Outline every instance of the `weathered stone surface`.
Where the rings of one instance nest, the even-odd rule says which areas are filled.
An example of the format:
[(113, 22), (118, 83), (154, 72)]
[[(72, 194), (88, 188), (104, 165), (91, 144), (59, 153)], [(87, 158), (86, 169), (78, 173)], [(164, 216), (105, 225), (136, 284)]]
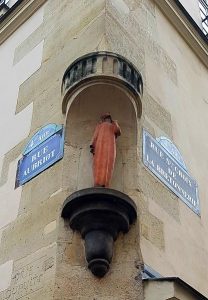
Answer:
[(6, 262), (5, 263), (0, 265), (0, 279), (1, 277), (0, 286), (0, 292), (6, 290), (10, 285), (12, 276), (13, 262), (12, 260)]
[(151, 242), (153, 245), (161, 250), (163, 250), (165, 246), (164, 235), (164, 226), (163, 222), (149, 211), (149, 202), (148, 197), (143, 194), (144, 193), (139, 191), (131, 194), (132, 199), (137, 203), (139, 214), (140, 221), (140, 225), (138, 235), (143, 237), (147, 240)]
[(165, 245), (164, 240), (164, 226), (163, 222), (150, 213), (148, 211), (146, 215), (144, 212), (141, 216), (141, 234), (155, 246), (161, 250), (164, 249)]
[(136, 162), (137, 151), (136, 147), (132, 148), (133, 149), (123, 150), (123, 178), (124, 176), (123, 182), (123, 186), (124, 192), (128, 194), (131, 190), (135, 190), (137, 187), (137, 160)]
[(128, 6), (130, 10), (130, 11), (134, 11), (142, 7), (147, 9), (150, 13), (152, 13), (153, 16), (155, 16), (155, 3), (153, 1), (149, 0), (124, 0), (124, 1)]
[[(180, 222), (180, 219), (178, 197), (176, 196), (170, 191), (157, 179), (147, 170), (142, 166), (139, 169), (139, 189), (152, 200), (159, 204), (168, 214), (178, 222)], [(150, 188), (151, 185), (151, 190)]]
[(59, 214), (60, 206), (62, 202), (62, 198), (60, 194), (51, 198), (45, 199), (41, 198), (41, 201), (38, 206), (31, 207), (31, 210), (28, 208), (8, 227), (3, 231), (2, 237), (2, 241), (0, 245), (0, 253), (1, 251), (0, 263), (11, 258), (15, 261), (34, 252), (43, 247), (45, 247), (56, 241), (56, 231), (51, 232), (51, 234), (47, 235), (44, 234), (44, 229), (47, 224), (57, 218)]
[(14, 263), (14, 267), (11, 280), (11, 283), (9, 287), (0, 293), (0, 299), (2, 300), (9, 299), (14, 300), (19, 299), (23, 297), (27, 297), (27, 299), (40, 299), (42, 298), (47, 299), (51, 299), (53, 290), (53, 282), (50, 278), (54, 275), (55, 267), (55, 254), (56, 246), (57, 245), (53, 244), (45, 248), (39, 250), (30, 255), (18, 260)]
[(77, 147), (70, 146), (66, 145), (65, 147), (65, 151), (64, 160), (67, 162), (71, 161), (70, 162), (70, 167), (68, 168), (63, 168), (63, 188), (65, 189), (69, 189), (69, 182), (70, 184), (70, 190), (73, 192), (77, 190), (77, 173), (78, 175), (80, 156), (81, 150)]
[(132, 264), (128, 263), (119, 265), (110, 272), (107, 276), (100, 280), (92, 276), (85, 268), (78, 266), (70, 267), (71, 273), (73, 273), (73, 276), (69, 274), (68, 269), (69, 266), (60, 264), (61, 270), (59, 271), (59, 275), (56, 280), (56, 284), (59, 292), (59, 294), (55, 294), (55, 299), (58, 299), (58, 297), (62, 297), (66, 294), (70, 295), (70, 297), (75, 298), (77, 294), (77, 290), (79, 290), (79, 297), (93, 298), (97, 298), (99, 299), (111, 297), (114, 299), (142, 299), (141, 294), (141, 287), (134, 278), (136, 277), (137, 273), (134, 262)]
[(0, 232), (0, 244), (1, 242), (1, 241), (3, 229), (1, 229)]
[(109, 48), (108, 50), (122, 55), (129, 59), (140, 71), (142, 75), (144, 81), (145, 81), (144, 62), (145, 62), (144, 55), (144, 49), (143, 49), (141, 44), (137, 45), (132, 37), (127, 35), (126, 30), (120, 26), (119, 25), (112, 15), (108, 13), (106, 16), (106, 35)]
[(28, 53), (43, 40), (44, 34), (43, 22), (35, 31), (31, 33), (29, 37), (25, 39), (22, 43), (15, 48), (13, 64), (14, 65), (17, 63)]
[(62, 262), (67, 264), (71, 266), (79, 266), (86, 267), (85, 252), (84, 246), (84, 242), (81, 237), (79, 233), (75, 232), (74, 231), (72, 239), (70, 243), (63, 243), (62, 245), (58, 244), (64, 249), (62, 256)]
[[(143, 115), (140, 119), (135, 115), (135, 111), (122, 96), (108, 86), (105, 90), (93, 88), (86, 101), (78, 103), (72, 114), (67, 115), (65, 155), (64, 159), (23, 186), (20, 205), (16, 219), (2, 229), (2, 238), (0, 242), (0, 264), (14, 260), (14, 268), (10, 287), (0, 293), (1, 300), (27, 299), (55, 299), (110, 300), (143, 299), (140, 273), (143, 259), (163, 275), (182, 275), (189, 282), (196, 285), (200, 276), (200, 288), (207, 292), (207, 242), (204, 238), (207, 232), (207, 226), (204, 222), (207, 209), (206, 197), (207, 193), (206, 175), (207, 165), (204, 161), (208, 150), (206, 144), (199, 148), (202, 136), (206, 136), (206, 106), (203, 99), (206, 99), (206, 71), (171, 25), (151, 0), (98, 0), (94, 1), (58, 0), (51, 0), (46, 3), (42, 25), (21, 41), (15, 51), (14, 64), (15, 66), (44, 39), (41, 68), (21, 84), (16, 109), (17, 115), (33, 102), (33, 115), (29, 136), (7, 152), (2, 160), (1, 188), (10, 181), (9, 167), (21, 154), (26, 143), (39, 128), (48, 123), (53, 122), (64, 125), (66, 116), (62, 114), (61, 107), (62, 102), (61, 87), (62, 76), (69, 64), (82, 55), (94, 51), (112, 51), (125, 56), (137, 67), (142, 74), (144, 81)], [(88, 147), (99, 113), (107, 109), (117, 115), (123, 131), (118, 143), (117, 159), (112, 184), (114, 188), (125, 192), (134, 199), (138, 206), (139, 222), (133, 226), (127, 235), (120, 235), (116, 243), (111, 269), (105, 278), (98, 280), (87, 271), (84, 253), (83, 241), (79, 235), (68, 228), (68, 224), (60, 216), (61, 206), (66, 197), (79, 188), (87, 187), (92, 184), (91, 158)], [(201, 200), (203, 205), (202, 217), (198, 218), (144, 167), (142, 161), (142, 125), (154, 136), (166, 135), (179, 145), (193, 174), (199, 183)], [(189, 274), (180, 266), (190, 264), (195, 271)], [(194, 261), (185, 253), (197, 253), (199, 260)], [(49, 249), (53, 242), (58, 242), (52, 254)], [(13, 188), (10, 184), (9, 189), (13, 194)], [(109, 99), (118, 99), (113, 102)]]
[(54, 231), (55, 230), (56, 230), (57, 225), (56, 224), (57, 222), (55, 221), (57, 220), (53, 221), (46, 225), (44, 229), (44, 233), (47, 235)]
[[(41, 42), (24, 56), (17, 64), (13, 65), (13, 58), (16, 47), (33, 32), (42, 23), (43, 17), (43, 9), (40, 8), (37, 12), (19, 28), (15, 32), (15, 33), (8, 38), (1, 47), (1, 70), (4, 75), (1, 80), (1, 92), (2, 104), (4, 108), (0, 110), (1, 127), (4, 128), (0, 133), (0, 138), (5, 141), (1, 145), (0, 152), (0, 156), (3, 156), (24, 139), (26, 138), (30, 130), (31, 119), (32, 115), (32, 105), (30, 105), (19, 114), (15, 115), (15, 109), (17, 101), (19, 89), (21, 85), (25, 81), (40, 68), (42, 56), (43, 43)], [(9, 133), (5, 137), (5, 128)]]
[(144, 117), (145, 119), (147, 115), (148, 120), (149, 118), (155, 127), (155, 125), (158, 127), (171, 139), (172, 137), (172, 128), (171, 117), (170, 113), (165, 110), (162, 106), (149, 95), (145, 93), (143, 100), (144, 105), (143, 106)]
[[(21, 200), (19, 214), (23, 215), (28, 212), (33, 212), (33, 210), (38, 211), (38, 205), (43, 205), (48, 198), (48, 202), (51, 199), (57, 198), (57, 204), (61, 204), (61, 197), (64, 197), (64, 193), (60, 190), (61, 182), (61, 177), (56, 175), (57, 173), (61, 172), (62, 168), (62, 161), (59, 162), (52, 166), (48, 169), (43, 172), (23, 186), (22, 198)], [(58, 190), (60, 193), (54, 195)]]
[(147, 50), (149, 55), (148, 57), (150, 58), (153, 63), (163, 71), (164, 71), (170, 80), (175, 84), (177, 84), (177, 78), (176, 67), (175, 63), (174, 63), (163, 49), (161, 46), (160, 46), (153, 40), (149, 37), (147, 37), (147, 39), (146, 43), (148, 46)]
[(17, 160), (15, 160), (10, 163), (9, 168), (8, 175), (8, 179), (6, 183), (0, 187), (0, 204), (1, 208), (0, 213), (0, 229), (6, 226), (16, 219), (18, 213), (21, 197), (22, 188), (21, 187), (15, 190), (15, 181), (17, 164)]
[(25, 142), (26, 141), (23, 141), (20, 143), (15, 147), (5, 154), (2, 158), (2, 169), (0, 175), (1, 173), (0, 180), (0, 186), (4, 185), (7, 182), (8, 178), (9, 166), (11, 162), (17, 159), (21, 152), (24, 146)]
[(89, 143), (88, 145), (82, 148), (80, 152), (79, 168), (77, 180), (77, 190), (79, 190), (83, 188), (87, 188), (88, 187), (93, 186), (92, 166), (92, 155), (89, 150)]
[[(133, 12), (130, 10), (124, 14), (118, 9), (116, 7), (115, 3), (110, 0), (107, 3), (106, 29), (106, 33), (109, 41), (108, 40), (109, 45), (113, 44), (114, 46), (116, 45), (120, 48), (116, 52), (124, 51), (128, 48), (128, 53), (122, 54), (127, 57), (130, 55), (133, 63), (141, 70), (144, 80), (146, 79), (145, 74), (143, 70), (144, 62), (144, 58), (142, 64), (140, 63), (141, 59), (139, 61), (138, 59), (134, 61), (134, 56), (135, 56), (132, 52), (137, 49), (137, 55), (142, 55), (145, 51), (145, 61), (148, 56), (153, 62), (155, 64), (164, 71), (171, 81), (175, 84), (177, 84), (176, 66), (174, 62), (159, 44), (158, 41), (158, 34), (157, 30), (156, 19), (154, 5), (151, 1), (144, 1), (138, 2), (138, 6)], [(119, 47), (118, 40), (120, 44), (122, 40), (127, 42), (125, 44), (134, 42), (137, 46), (125, 47), (125, 45)], [(117, 33), (119, 29), (120, 33), (120, 37), (116, 39)], [(117, 39), (117, 43), (112, 41)], [(112, 28), (115, 30), (111, 33)], [(140, 49), (138, 49), (139, 44)]]
[[(45, 39), (43, 53), (42, 69), (36, 74), (35, 74), (21, 88), (17, 106), (17, 112), (21, 111), (25, 106), (34, 101), (34, 111), (33, 115), (37, 116), (36, 109), (40, 114), (40, 110), (52, 114), (54, 105), (60, 105), (61, 97), (60, 91), (61, 79), (66, 68), (71, 61), (77, 57), (77, 47), (84, 54), (95, 48), (98, 44), (99, 38), (103, 32), (104, 24), (104, 17), (102, 13), (105, 0), (90, 4), (79, 2), (79, 6), (72, 1), (70, 5), (70, 14), (72, 15), (82, 11), (84, 23), (80, 24), (81, 17), (79, 14), (79, 18), (73, 18), (73, 22), (68, 22), (68, 17), (69, 1), (62, 1), (60, 5), (56, 5), (51, 0), (50, 5), (46, 3), (43, 28), (44, 30), (42, 34)], [(42, 125), (43, 121), (47, 121), (39, 116), (39, 118), (33, 118), (32, 128)], [(54, 14), (59, 15), (59, 13), (62, 15), (59, 26), (54, 26)], [(30, 37), (31, 43), (35, 43), (35, 39), (39, 37), (39, 33), (37, 32), (34, 37)], [(25, 44), (19, 46), (24, 49), (29, 46), (25, 40)], [(40, 102), (42, 105), (45, 101), (45, 108), (39, 109)], [(55, 110), (60, 112), (59, 107), (55, 106)], [(85, 38), (87, 38), (90, 43), (85, 43)], [(40, 87), (34, 90), (33, 85)], [(55, 87), (52, 92), (51, 87)], [(39, 124), (34, 124), (34, 122), (39, 122)], [(70, 50), (70, 59), (68, 54)], [(66, 30), (61, 30), (62, 27)], [(36, 100), (38, 101), (36, 107)], [(54, 39), (56, 42), (54, 45)]]
[[(125, 154), (121, 153), (123, 152), (122, 149), (117, 149), (117, 155), (116, 153), (117, 160), (116, 158), (114, 170), (111, 182), (111, 184), (114, 188), (115, 189), (119, 191), (124, 192), (124, 187), (123, 182), (124, 184), (125, 166), (125, 162), (123, 160), (123, 156), (126, 157)], [(117, 178), (120, 177), (120, 179), (118, 182)], [(122, 160), (122, 163), (118, 163), (121, 162)]]

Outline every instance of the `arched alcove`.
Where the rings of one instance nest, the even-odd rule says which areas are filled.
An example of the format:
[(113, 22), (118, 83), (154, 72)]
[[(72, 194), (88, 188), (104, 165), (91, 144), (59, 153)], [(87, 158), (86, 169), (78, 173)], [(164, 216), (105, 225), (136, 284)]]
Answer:
[[(101, 82), (94, 84), (89, 84), (73, 97), (73, 101), (67, 109), (66, 120), (66, 132), (65, 136), (66, 150), (71, 153), (70, 157), (76, 157), (76, 166), (74, 166), (77, 171), (77, 179), (73, 190), (77, 190), (93, 186), (92, 167), (92, 155), (90, 152), (90, 144), (94, 131), (96, 125), (99, 121), (100, 115), (106, 112), (110, 112), (112, 118), (118, 121), (122, 131), (121, 135), (117, 140), (117, 155), (113, 177), (111, 181), (110, 187), (125, 192), (134, 185), (136, 163), (137, 159), (137, 122), (136, 111), (132, 101), (132, 95), (122, 88), (112, 84)], [(67, 163), (69, 172), (74, 171), (70, 169), (70, 161)]]
[[(113, 243), (117, 239), (119, 232), (128, 233), (130, 225), (136, 221), (137, 215), (136, 203), (127, 195), (137, 188), (137, 165), (138, 157), (137, 153), (140, 129), (139, 120), (142, 111), (141, 98), (143, 85), (141, 75), (129, 61), (122, 57), (113, 53), (104, 52), (89, 54), (76, 60), (65, 72), (62, 83), (63, 103), (62, 108), (65, 115), (65, 147), (63, 181), (63, 188), (69, 192), (62, 209), (62, 217), (66, 219), (72, 229), (79, 231), (85, 242), (85, 256), (90, 270), (95, 276), (103, 277), (109, 269), (113, 254)], [(117, 154), (113, 176), (109, 187), (95, 187), (92, 172), (93, 156), (90, 152), (90, 146), (95, 128), (100, 120), (100, 116), (106, 113), (110, 113), (112, 119), (117, 121), (121, 129), (121, 136), (117, 138)]]
[(88, 54), (78, 59), (69, 66), (64, 75), (62, 84), (63, 102), (63, 111), (66, 115), (65, 150), (66, 169), (67, 176), (64, 177), (64, 187), (69, 188), (71, 192), (81, 189), (93, 186), (92, 165), (92, 155), (90, 152), (90, 144), (96, 125), (100, 121), (100, 116), (104, 113), (109, 112), (114, 120), (117, 120), (121, 128), (121, 135), (117, 140), (117, 156), (113, 176), (110, 187), (120, 191), (127, 192), (132, 189), (136, 188), (137, 150), (138, 132), (139, 119), (141, 115), (142, 107), (141, 99), (143, 87), (142, 79), (140, 74), (132, 64), (122, 56), (109, 52), (98, 52)]

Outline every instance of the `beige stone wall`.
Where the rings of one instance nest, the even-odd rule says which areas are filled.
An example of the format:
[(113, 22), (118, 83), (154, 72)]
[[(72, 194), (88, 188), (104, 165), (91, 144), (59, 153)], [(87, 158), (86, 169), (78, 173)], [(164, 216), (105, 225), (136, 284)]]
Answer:
[[(151, 0), (61, 0), (48, 0), (41, 10), (42, 16), (30, 32), (15, 44), (12, 65), (17, 65), (31, 53), (42, 47), (42, 52), (34, 56), (40, 58), (36, 69), (19, 83), (18, 96), (14, 102), (14, 108), (11, 120), (27, 111), (26, 117), (17, 123), (10, 121), (21, 133), (14, 137), (0, 158), (0, 163), (2, 167), (0, 193), (4, 215), (7, 219), (0, 229), (0, 274), (5, 274), (5, 281), (0, 283), (0, 299), (51, 299), (143, 299), (143, 293), (140, 272), (143, 261), (164, 276), (177, 275), (204, 294), (208, 295), (207, 284), (208, 244), (205, 238), (208, 232), (206, 217), (208, 210), (206, 176), (207, 172), (206, 145), (207, 70), (168, 21)], [(83, 242), (78, 234), (71, 231), (61, 217), (61, 206), (67, 196), (74, 191), (92, 185), (91, 168), (91, 157), (88, 151), (89, 142), (100, 113), (107, 108), (120, 123), (123, 133), (118, 142), (118, 154), (112, 187), (125, 192), (137, 203), (139, 219), (127, 235), (120, 235), (115, 244), (114, 255), (109, 273), (101, 280), (95, 278), (87, 269), (84, 255)], [(138, 119), (129, 98), (111, 87), (105, 94), (101, 88), (86, 91), (87, 95), (82, 94), (73, 103), (66, 115), (62, 114), (61, 106), (62, 102), (61, 88), (62, 76), (68, 65), (83, 54), (99, 50), (109, 50), (125, 56), (135, 65), (142, 74), (144, 82), (143, 115)], [(201, 218), (195, 214), (144, 167), (142, 160), (142, 126), (155, 136), (165, 135), (174, 141), (180, 150), (191, 174), (198, 182), (201, 207)], [(28, 139), (41, 127), (49, 123), (66, 124), (65, 156), (62, 160), (20, 188), (14, 191), (15, 166)], [(24, 119), (27, 119), (25, 130), (21, 130)], [(100, 93), (99, 101), (96, 102), (96, 93)], [(124, 105), (119, 105), (119, 98)], [(16, 31), (11, 37), (16, 37)]]
[[(152, 1), (124, 1), (128, 7), (125, 14), (116, 8), (115, 1), (109, 1), (108, 10), (109, 34), (112, 30), (108, 42), (110, 50), (123, 54), (134, 62), (141, 71), (145, 82), (143, 102), (143, 126), (152, 134), (157, 137), (163, 135), (169, 137), (180, 149), (190, 173), (198, 181), (201, 207), (201, 218), (195, 214), (144, 167), (139, 156), (138, 187), (140, 193), (134, 198), (137, 202), (141, 215), (141, 246), (144, 262), (152, 267), (163, 276), (179, 276), (200, 291), (207, 295), (206, 279), (207, 275), (207, 243), (203, 237), (207, 235), (206, 216), (207, 212), (206, 193), (207, 146), (204, 140), (206, 136), (206, 100), (207, 70), (200, 62), (175, 29), (162, 14)], [(138, 57), (139, 53), (144, 53), (144, 60)], [(126, 44), (131, 45), (130, 51), (126, 51)], [(115, 43), (116, 38), (120, 43)]]
[(151, 282), (145, 281), (144, 284), (144, 299), (147, 300), (192, 300), (201, 299), (201, 297), (200, 296), (195, 294), (194, 291), (189, 288), (182, 285), (181, 285), (173, 280), (167, 281), (169, 280), (165, 281), (149, 281)]
[[(147, 89), (152, 98), (166, 110), (171, 118), (172, 130), (172, 138), (174, 142), (179, 148), (183, 156), (190, 173), (196, 180), (199, 186), (199, 194), (201, 210), (201, 218), (195, 214), (180, 200), (168, 192), (161, 184), (160, 189), (164, 190), (165, 194), (161, 193), (149, 196), (149, 211), (162, 221), (164, 225), (163, 232), (165, 243), (165, 247), (163, 252), (158, 251), (157, 247), (150, 247), (149, 241), (143, 239), (142, 248), (142, 252), (144, 256), (144, 260), (164, 276), (175, 275), (180, 277), (200, 291), (207, 295), (208, 294), (206, 281), (207, 273), (207, 243), (205, 237), (208, 229), (206, 224), (207, 206), (206, 196), (207, 192), (206, 178), (207, 170), (207, 145), (204, 141), (206, 134), (207, 121), (206, 112), (207, 69), (203, 66), (187, 45), (156, 7), (157, 26), (158, 30), (157, 41), (172, 61), (172, 68), (169, 63), (170, 71), (174, 66), (175, 79), (174, 81), (167, 77), (162, 68), (161, 64), (156, 63), (151, 57), (146, 57), (146, 69)], [(164, 135), (171, 137), (170, 133), (164, 130), (163, 120), (164, 116), (161, 110), (161, 116), (160, 120), (161, 124), (158, 129), (158, 124), (153, 125), (155, 136)], [(166, 203), (168, 209), (161, 207), (160, 202)], [(152, 177), (148, 183), (155, 181)], [(175, 206), (170, 209), (171, 203)], [(169, 200), (171, 196), (171, 202), (168, 206)]]
[[(1, 235), (0, 254), (1, 272), (6, 274), (5, 281), (1, 287), (0, 299), (18, 299), (23, 296), (32, 299), (90, 299), (98, 297), (100, 299), (135, 299), (142, 298), (142, 289), (140, 276), (141, 260), (137, 226), (133, 227), (129, 236), (121, 236), (116, 243), (112, 269), (108, 276), (102, 280), (95, 279), (87, 269), (83, 249), (83, 242), (79, 235), (69, 230), (60, 216), (62, 204), (68, 194), (82, 186), (82, 164), (86, 168), (86, 172), (92, 169), (89, 163), (87, 168), (84, 159), (76, 170), (75, 158), (70, 156), (70, 148), (66, 142), (64, 159), (24, 185), (21, 189), (21, 198), (18, 204), (16, 216), (10, 222), (7, 227), (2, 228)], [(16, 113), (18, 114), (29, 106), (33, 106), (31, 125), (29, 135), (27, 139), (23, 139), (13, 148), (5, 153), (2, 163), (1, 183), (4, 187), (7, 178), (11, 162), (19, 158), (28, 139), (41, 127), (50, 122), (59, 123), (65, 123), (65, 118), (61, 110), (61, 82), (63, 74), (68, 65), (76, 58), (86, 53), (101, 49), (105, 50), (105, 31), (106, 1), (63, 1), (51, 0), (42, 8), (44, 12), (43, 22), (15, 47), (14, 56), (14, 63), (17, 64), (43, 40), (43, 50), (40, 68), (26, 81), (20, 85), (16, 107)], [(135, 115), (133, 120), (134, 128), (134, 162), (136, 158), (136, 123)], [(94, 127), (98, 119), (100, 112), (98, 107), (91, 126), (90, 139)], [(128, 140), (128, 122), (122, 138), (123, 143)], [(128, 119), (131, 124), (131, 114), (135, 114), (125, 98), (126, 107), (130, 109)], [(84, 157), (89, 154), (87, 142), (85, 141), (86, 151), (82, 151)], [(78, 139), (78, 151), (74, 153), (79, 157), (80, 153), (79, 147), (83, 146)], [(71, 170), (76, 181), (79, 177), (78, 186), (74, 185)], [(114, 181), (120, 191), (124, 188), (120, 181), (119, 185)], [(10, 192), (14, 192), (14, 185), (7, 186)], [(80, 136), (83, 136), (83, 127), (80, 127)], [(73, 140), (69, 134), (69, 144)], [(114, 111), (118, 110), (118, 103), (114, 109)], [(16, 175), (12, 174), (13, 181)], [(76, 117), (76, 105), (74, 111)], [(128, 149), (122, 151), (128, 153)], [(129, 165), (123, 169), (129, 169)]]

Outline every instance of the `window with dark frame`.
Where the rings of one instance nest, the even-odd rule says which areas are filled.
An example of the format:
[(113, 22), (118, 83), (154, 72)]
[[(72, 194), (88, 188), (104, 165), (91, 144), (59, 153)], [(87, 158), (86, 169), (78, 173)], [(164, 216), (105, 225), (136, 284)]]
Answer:
[(0, 20), (1, 18), (9, 9), (9, 8), (6, 3), (6, 0), (0, 0)]
[(208, 0), (199, 0), (199, 4), (200, 12), (202, 20), (202, 25), (204, 34), (208, 37)]

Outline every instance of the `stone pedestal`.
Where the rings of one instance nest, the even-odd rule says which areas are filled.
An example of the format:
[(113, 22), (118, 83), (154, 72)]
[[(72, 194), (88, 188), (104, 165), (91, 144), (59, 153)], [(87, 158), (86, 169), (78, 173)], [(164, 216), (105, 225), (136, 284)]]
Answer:
[(74, 193), (67, 198), (63, 204), (62, 217), (68, 220), (71, 228), (80, 232), (85, 242), (85, 251), (86, 259), (88, 263), (88, 267), (95, 276), (102, 277), (107, 273), (113, 254), (113, 244), (117, 237), (119, 232), (127, 233), (129, 230), (129, 226), (137, 219), (136, 206), (132, 199), (126, 195), (118, 191), (112, 189), (95, 187), (97, 188), (90, 188), (81, 190)]

